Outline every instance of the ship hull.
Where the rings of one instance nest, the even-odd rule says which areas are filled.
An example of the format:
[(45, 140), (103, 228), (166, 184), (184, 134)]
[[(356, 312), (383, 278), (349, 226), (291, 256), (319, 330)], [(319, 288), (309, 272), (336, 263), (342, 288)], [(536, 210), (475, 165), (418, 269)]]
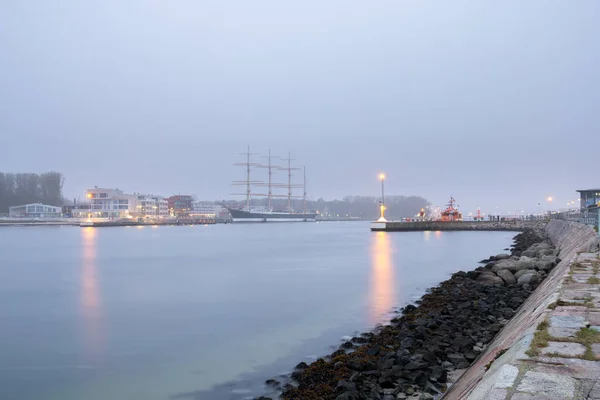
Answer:
[(256, 223), (275, 222), (314, 222), (316, 218), (317, 213), (298, 213), (276, 212), (263, 212), (229, 209), (233, 223), (248, 223), (252, 222)]

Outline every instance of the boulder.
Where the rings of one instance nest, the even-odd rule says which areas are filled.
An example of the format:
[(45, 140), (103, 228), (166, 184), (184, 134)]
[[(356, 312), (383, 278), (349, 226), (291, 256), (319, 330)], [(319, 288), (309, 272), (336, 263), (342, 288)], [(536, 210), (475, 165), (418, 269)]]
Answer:
[(549, 244), (544, 242), (537, 244), (537, 249), (539, 250), (543, 250), (550, 249), (553, 247)]
[(482, 273), (476, 280), (477, 282), (486, 285), (504, 285), (504, 281), (499, 277), (494, 274)]
[(498, 277), (499, 277), (503, 280), (506, 285), (513, 285), (517, 283), (517, 281), (512, 273), (508, 270), (502, 270), (497, 272)]
[(498, 260), (496, 261), (503, 260), (510, 258), (510, 254), (503, 253), (495, 255), (495, 259)]
[(533, 270), (521, 270), (514, 273), (515, 280), (516, 278), (517, 280), (523, 275), (532, 271)]
[(522, 252), (521, 254), (522, 258), (523, 256), (527, 257), (532, 258), (536, 257), (538, 253), (537, 254), (537, 250), (533, 249), (531, 250), (527, 250)]
[(535, 284), (539, 282), (539, 277), (536, 271), (529, 271), (528, 272), (524, 274), (518, 278), (518, 284), (521, 285), (528, 285)]
[(548, 256), (546, 255), (550, 256), (554, 255), (554, 250), (552, 249), (542, 249), (538, 251), (538, 255), (539, 257)]
[(497, 262), (492, 268), (492, 272), (497, 272), (503, 270), (508, 270), (512, 272), (518, 271), (517, 270), (517, 264), (514, 260), (510, 260), (506, 259), (508, 260), (502, 260)]
[(547, 260), (540, 260), (535, 262), (535, 268), (539, 270), (548, 271), (552, 269), (555, 265), (554, 266), (554, 262)]
[(516, 264), (516, 270), (530, 269), (534, 269), (535, 267), (535, 260), (527, 256), (522, 256)]
[(554, 265), (555, 265), (559, 263), (559, 259), (555, 256), (551, 255), (546, 255), (541, 257), (541, 260), (546, 261), (550, 261), (554, 263)]

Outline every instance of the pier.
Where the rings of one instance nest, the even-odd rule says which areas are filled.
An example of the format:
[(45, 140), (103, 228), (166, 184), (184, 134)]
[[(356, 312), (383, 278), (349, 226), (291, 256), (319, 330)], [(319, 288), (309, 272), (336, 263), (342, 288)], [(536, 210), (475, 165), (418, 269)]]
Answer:
[(395, 232), (410, 231), (521, 231), (527, 228), (533, 228), (546, 223), (542, 220), (525, 221), (527, 220), (506, 220), (504, 221), (414, 221), (410, 222), (396, 221), (375, 221), (370, 223), (370, 227), (371, 231)]

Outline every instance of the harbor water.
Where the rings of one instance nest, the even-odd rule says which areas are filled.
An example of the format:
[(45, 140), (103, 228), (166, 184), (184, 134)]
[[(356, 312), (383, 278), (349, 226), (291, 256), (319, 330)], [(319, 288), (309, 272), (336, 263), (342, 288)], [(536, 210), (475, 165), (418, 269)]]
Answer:
[(262, 381), (290, 371), (300, 361), (309, 362), (338, 346), (346, 335), (354, 335), (390, 320), (395, 309), (417, 299), (428, 289), (458, 270), (473, 270), (478, 261), (509, 246), (514, 232), (370, 232), (366, 222), (330, 222), (326, 223), (237, 224), (230, 225), (99, 228), (62, 227), (0, 227), (0, 399), (90, 400), (247, 399), (265, 393)]

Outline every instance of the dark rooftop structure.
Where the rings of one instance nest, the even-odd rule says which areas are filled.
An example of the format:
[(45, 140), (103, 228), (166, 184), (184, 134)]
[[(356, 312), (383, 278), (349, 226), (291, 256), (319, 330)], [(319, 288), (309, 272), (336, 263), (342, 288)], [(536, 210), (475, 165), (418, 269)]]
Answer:
[(580, 195), (580, 203), (581, 209), (585, 209), (596, 208), (600, 207), (600, 189), (587, 189), (585, 190), (576, 190)]

